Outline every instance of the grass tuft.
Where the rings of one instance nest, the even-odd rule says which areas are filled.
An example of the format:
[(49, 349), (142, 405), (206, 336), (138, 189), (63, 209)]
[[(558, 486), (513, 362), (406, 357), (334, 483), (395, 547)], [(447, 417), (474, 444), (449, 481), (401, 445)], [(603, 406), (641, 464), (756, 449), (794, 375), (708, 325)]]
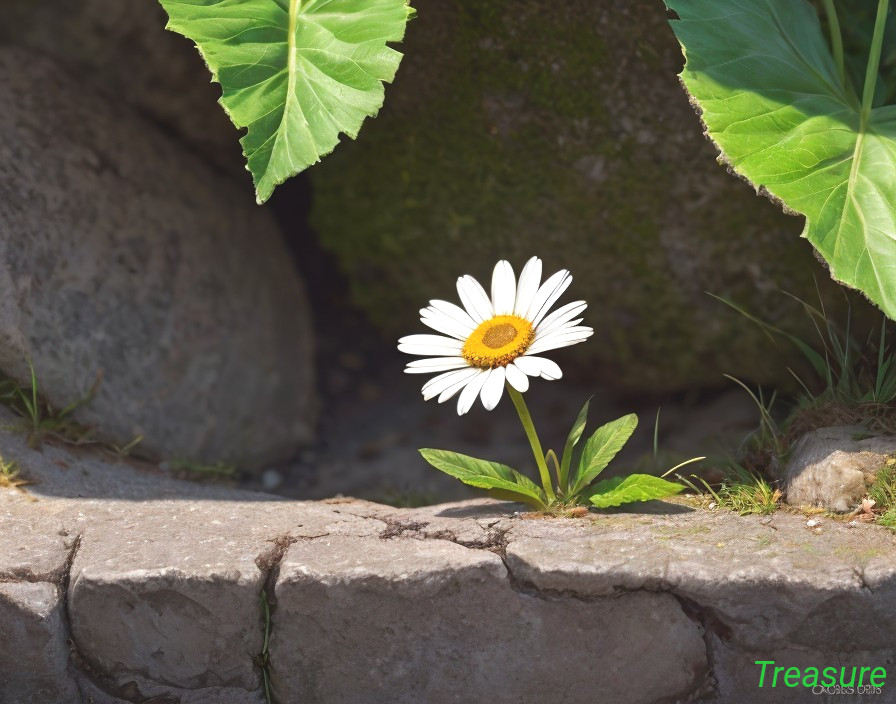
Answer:
[(21, 477), (21, 470), (17, 463), (13, 461), (8, 461), (0, 459), (0, 487), (5, 488), (18, 488), (33, 483)]
[(62, 409), (56, 409), (40, 397), (36, 372), (29, 359), (30, 383), (28, 387), (21, 386), (14, 380), (8, 377), (0, 379), (0, 404), (5, 405), (26, 420), (28, 431), (28, 445), (33, 448), (39, 447), (44, 440), (50, 438), (72, 445), (83, 445), (97, 442), (93, 436), (93, 430), (74, 421), (71, 416), (76, 409), (87, 403), (93, 398), (101, 380), (100, 375), (85, 396)]

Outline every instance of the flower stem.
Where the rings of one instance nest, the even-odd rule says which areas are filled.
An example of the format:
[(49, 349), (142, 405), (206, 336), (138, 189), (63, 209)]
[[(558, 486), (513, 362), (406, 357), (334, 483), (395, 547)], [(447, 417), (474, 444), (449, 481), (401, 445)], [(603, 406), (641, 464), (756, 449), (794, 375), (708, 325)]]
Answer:
[(548, 502), (553, 503), (556, 499), (544, 454), (532, 420), (526, 404), (521, 393), (508, 384), (506, 386), (509, 395), (517, 411), (533, 452)]
[(838, 17), (834, 4), (834, 0), (822, 0), (828, 18), (832, 51), (841, 84), (845, 86), (845, 73), (844, 56), (842, 38)]
[(861, 119), (863, 130), (871, 111), (877, 79), (877, 75), (879, 66), (889, 0), (879, 0), (871, 45), (863, 90)]

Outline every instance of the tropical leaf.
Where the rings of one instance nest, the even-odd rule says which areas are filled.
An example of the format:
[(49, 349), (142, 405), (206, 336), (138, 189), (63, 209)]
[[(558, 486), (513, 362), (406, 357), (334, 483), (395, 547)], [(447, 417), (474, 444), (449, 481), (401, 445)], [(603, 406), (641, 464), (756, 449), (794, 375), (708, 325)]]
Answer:
[(365, 118), (376, 115), (384, 100), (383, 82), (392, 81), (402, 56), (385, 44), (402, 39), (410, 11), (407, 0), (159, 0), (169, 16), (167, 28), (193, 39), (222, 91), (221, 103), (236, 127), (249, 129), (240, 141), (255, 183), (258, 203), (268, 199), (277, 185), (313, 164), (336, 147), (341, 132), (355, 139)]
[(622, 448), (635, 430), (638, 421), (636, 415), (630, 414), (598, 428), (586, 443), (580, 458), (570, 494), (574, 495), (587, 487), (609, 463)]
[(600, 481), (590, 487), (585, 495), (592, 505), (601, 508), (616, 506), (626, 503), (659, 499), (674, 495), (683, 490), (684, 486), (651, 475), (641, 474), (633, 474), (625, 477), (616, 477)]
[[(737, 173), (793, 211), (807, 217), (803, 233), (826, 261), (834, 279), (861, 290), (892, 318), (896, 317), (896, 105), (882, 104), (872, 86), (893, 86), (892, 77), (880, 79), (876, 63), (881, 51), (872, 51), (867, 22), (847, 35), (847, 54), (843, 71), (833, 57), (816, 12), (807, 0), (666, 0), (680, 18), (671, 23), (688, 59), (680, 78), (700, 108), (707, 133), (722, 151), (722, 159)], [(857, 84), (848, 62), (861, 36), (867, 37), (864, 65), (869, 65), (869, 91)], [(883, 53), (885, 69), (893, 52), (885, 48)]]
[(450, 451), (431, 449), (418, 450), (425, 460), (433, 466), (471, 486), (492, 490), (495, 495), (504, 498), (520, 501), (533, 505), (540, 509), (546, 508), (546, 501), (543, 491), (531, 480), (517, 471), (503, 464), (483, 460)]

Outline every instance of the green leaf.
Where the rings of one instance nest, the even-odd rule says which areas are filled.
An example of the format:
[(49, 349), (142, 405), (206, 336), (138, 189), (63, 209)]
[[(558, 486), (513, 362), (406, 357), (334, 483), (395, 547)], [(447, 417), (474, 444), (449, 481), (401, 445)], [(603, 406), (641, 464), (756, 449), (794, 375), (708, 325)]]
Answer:
[(313, 164), (336, 147), (341, 132), (355, 139), (365, 118), (376, 115), (384, 100), (383, 82), (392, 82), (402, 55), (385, 44), (402, 39), (410, 10), (405, 0), (159, 0), (169, 16), (167, 28), (193, 39), (222, 91), (221, 103), (236, 127), (249, 129), (240, 141), (255, 183), (258, 203), (268, 199), (277, 185)]
[(573, 449), (580, 439), (583, 433), (587, 423), (587, 417), (591, 399), (589, 398), (584, 405), (580, 412), (569, 433), (563, 452), (559, 480), (560, 489), (565, 492), (568, 484), (568, 475), (572, 457)]
[(633, 474), (625, 477), (616, 477), (600, 481), (590, 487), (586, 495), (593, 505), (599, 508), (604, 508), (637, 501), (645, 501), (664, 498), (678, 493), (684, 489), (683, 485), (671, 482), (655, 476), (643, 474)]
[[(722, 158), (737, 173), (781, 202), (787, 209), (806, 216), (804, 234), (828, 263), (834, 279), (861, 290), (892, 318), (896, 317), (896, 107), (869, 100), (865, 113), (857, 93), (864, 88), (853, 80), (841, 81), (818, 16), (808, 0), (666, 0), (680, 19), (671, 23), (688, 59), (680, 78), (700, 108), (707, 133), (722, 151)], [(865, 45), (863, 65), (868, 65), (869, 45)], [(851, 19), (841, 12), (841, 24), (848, 25)]]
[(636, 415), (630, 414), (604, 425), (596, 430), (586, 443), (582, 453), (574, 480), (571, 494), (576, 494), (588, 486), (609, 463), (622, 448), (635, 430), (638, 421)]
[(498, 491), (501, 498), (510, 498), (511, 493), (515, 500), (530, 504), (542, 509), (546, 507), (546, 501), (543, 491), (531, 480), (517, 471), (503, 464), (482, 460), (454, 452), (434, 449), (419, 449), (420, 453), (426, 461), (436, 468), (474, 487)]

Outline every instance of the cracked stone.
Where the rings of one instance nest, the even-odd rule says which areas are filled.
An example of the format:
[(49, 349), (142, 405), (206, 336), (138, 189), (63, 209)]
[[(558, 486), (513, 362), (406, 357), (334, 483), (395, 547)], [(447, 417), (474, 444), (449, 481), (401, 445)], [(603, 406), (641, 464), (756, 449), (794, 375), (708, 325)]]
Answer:
[(449, 541), (402, 538), (374, 541), (349, 537), (333, 537), (291, 546), (281, 565), (271, 654), (277, 692), (284, 700), (347, 704), (482, 701), (553, 701), (593, 703), (598, 690), (602, 701), (633, 704), (689, 692), (705, 677), (707, 661), (700, 627), (684, 613), (672, 595), (639, 593), (588, 602), (575, 599), (548, 599), (514, 590), (500, 557), (486, 550), (467, 548)]
[(67, 632), (64, 626), (63, 606), (55, 584), (44, 582), (0, 583), (0, 704), (68, 704), (78, 700), (76, 687), (67, 674), (69, 650), (66, 641)]
[[(766, 519), (695, 510), (677, 502), (657, 502), (570, 519), (537, 519), (517, 514), (518, 505), (482, 500), (407, 510), (348, 499), (299, 503), (222, 487), (179, 482), (145, 466), (87, 450), (69, 452), (57, 447), (29, 448), (0, 409), (0, 454), (37, 482), (24, 492), (0, 488), (0, 601), (15, 614), (0, 613), (0, 644), (20, 641), (10, 630), (29, 623), (31, 649), (0, 650), (1, 676), (18, 683), (11, 702), (119, 704), (261, 704), (260, 673), (252, 660), (261, 648), (261, 588), (273, 599), (270, 657), (280, 700), (347, 704), (474, 701), (629, 702), (742, 701), (743, 692), (757, 690), (753, 661), (767, 657), (783, 662), (805, 652), (820, 662), (884, 664), (896, 662), (896, 537), (877, 526), (826, 521), (822, 536), (806, 528), (804, 518), (780, 512)], [(46, 686), (71, 687), (80, 694), (53, 698)], [(11, 656), (31, 659), (27, 671), (9, 665)]]
[(850, 511), (858, 506), (877, 473), (896, 452), (896, 437), (890, 436), (867, 437), (867, 431), (862, 427), (834, 427), (819, 429), (807, 434), (797, 443), (785, 468), (783, 480), (786, 499), (790, 504), (816, 506), (839, 512)]

